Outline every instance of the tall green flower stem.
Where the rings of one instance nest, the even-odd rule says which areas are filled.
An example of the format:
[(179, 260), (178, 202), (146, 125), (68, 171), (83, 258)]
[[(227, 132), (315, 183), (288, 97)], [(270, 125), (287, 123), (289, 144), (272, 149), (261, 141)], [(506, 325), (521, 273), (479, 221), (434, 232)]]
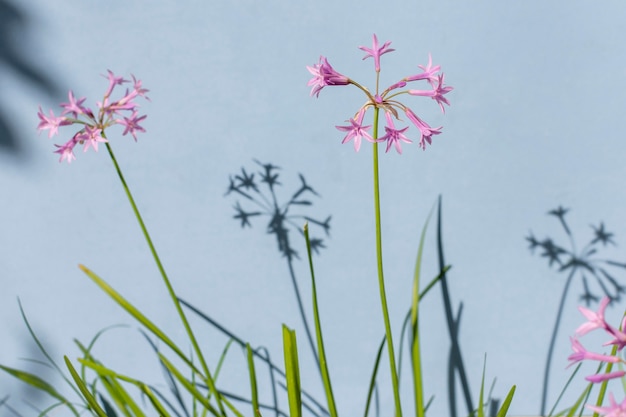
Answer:
[[(387, 304), (384, 278), (382, 252), (381, 216), (380, 205), (378, 149), (378, 142), (373, 143), (373, 164), (374, 186), (375, 223), (376, 231), (376, 249), (378, 280), (385, 331), (389, 356), (391, 376), (394, 394), (395, 412), (396, 417), (402, 417), (399, 386), (391, 327)], [(378, 130), (379, 108), (375, 107), (374, 109), (373, 136), (374, 141), (378, 138)]]
[[(109, 143), (107, 141), (105, 145), (133, 210), (156, 264), (165, 284), (179, 316), (183, 324), (195, 352), (201, 364), (206, 380), (210, 390), (215, 396), (222, 415), (226, 415), (221, 399), (221, 395), (218, 392), (201, 350), (199, 346), (170, 281), (160, 259), (140, 213)], [(101, 135), (106, 139), (104, 133)]]

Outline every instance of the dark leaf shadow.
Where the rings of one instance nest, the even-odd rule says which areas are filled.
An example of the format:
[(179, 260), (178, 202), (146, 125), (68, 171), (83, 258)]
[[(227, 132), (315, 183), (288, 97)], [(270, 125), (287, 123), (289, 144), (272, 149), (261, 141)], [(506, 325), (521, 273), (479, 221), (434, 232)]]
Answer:
[[(31, 49), (28, 40), (32, 25), (30, 20), (24, 11), (15, 4), (7, 0), (0, 0), (0, 63), (4, 69), (0, 74), (0, 76), (11, 77), (12, 83), (21, 81), (32, 86), (44, 95), (50, 98), (60, 96), (61, 92), (60, 87), (47, 75), (44, 67), (37, 63), (37, 59), (30, 53)], [(17, 156), (24, 156), (25, 150), (24, 144), (21, 139), (21, 134), (11, 122), (6, 110), (6, 105), (12, 101), (10, 97), (0, 93), (0, 151)]]

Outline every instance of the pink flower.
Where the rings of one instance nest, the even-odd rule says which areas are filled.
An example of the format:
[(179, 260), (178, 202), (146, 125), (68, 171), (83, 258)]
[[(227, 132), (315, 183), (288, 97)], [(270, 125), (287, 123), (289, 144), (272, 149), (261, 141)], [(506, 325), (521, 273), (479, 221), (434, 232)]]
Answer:
[(379, 142), (387, 141), (386, 152), (388, 152), (391, 146), (395, 145), (396, 150), (400, 155), (402, 152), (400, 140), (406, 143), (412, 143), (412, 141), (405, 136), (404, 133), (408, 128), (408, 127), (399, 130), (395, 128), (390, 112), (385, 112), (385, 116), (387, 121), (387, 125), (385, 128), (386, 134), (382, 137), (377, 140)]
[(613, 379), (620, 378), (626, 375), (626, 371), (614, 371), (616, 372), (606, 373), (602, 373), (589, 376), (588, 375), (585, 379), (593, 383), (600, 383), (609, 380)]
[(433, 84), (433, 90), (409, 90), (408, 93), (412, 95), (423, 96), (431, 97), (432, 99), (436, 100), (440, 107), (443, 113), (445, 113), (444, 104), (450, 105), (448, 101), (444, 96), (444, 95), (453, 90), (453, 87), (445, 86), (443, 85), (444, 79), (444, 74), (442, 74), (437, 77), (438, 82), (436, 88)]
[(50, 138), (58, 133), (58, 129), (60, 126), (69, 125), (73, 123), (63, 116), (56, 117), (51, 109), (50, 112), (50, 116), (46, 116), (40, 106), (38, 115), (40, 122), (37, 128), (40, 131), (49, 129), (48, 137)]
[(432, 68), (432, 58), (429, 53), (429, 60), (427, 66), (418, 65), (418, 67), (424, 71), (422, 73), (410, 76), (405, 79), (408, 82), (420, 80), (426, 80), (433, 86), (438, 80), (436, 73), (440, 71), (440, 66), (438, 65)]
[(75, 141), (84, 145), (83, 151), (86, 152), (90, 146), (97, 152), (98, 150), (98, 143), (103, 143), (108, 141), (101, 135), (102, 130), (100, 128), (94, 127), (87, 125), (81, 133), (81, 132), (75, 137)]
[(314, 64), (313, 67), (307, 66), (308, 71), (315, 76), (306, 84), (309, 86), (313, 86), (310, 95), (318, 97), (321, 90), (326, 86), (347, 85), (350, 80), (346, 77), (334, 70), (325, 57), (321, 56), (318, 64)]
[(385, 42), (382, 46), (379, 47), (378, 42), (377, 36), (373, 33), (373, 43), (372, 48), (368, 48), (363, 46), (358, 47), (367, 53), (363, 60), (371, 57), (374, 59), (375, 67), (375, 72), (380, 72), (380, 56), (386, 53), (394, 51), (394, 49), (390, 48), (389, 49), (390, 41)]
[(432, 142), (432, 136), (440, 134), (442, 127), (435, 128), (431, 128), (427, 123), (422, 120), (416, 115), (408, 108), (406, 108), (405, 113), (409, 119), (421, 132), (421, 136), (419, 145), (424, 151), (426, 147), (426, 142), (431, 145)]
[(129, 81), (123, 78), (124, 77), (119, 77), (115, 76), (113, 72), (109, 70), (107, 70), (108, 74), (108, 76), (103, 76), (109, 80), (109, 86), (104, 95), (104, 97), (109, 97), (112, 92), (115, 86), (117, 85), (121, 85), (128, 82)]
[[(94, 116), (93, 112), (88, 108), (83, 106), (84, 98), (76, 99), (71, 89), (68, 94), (69, 102), (60, 105), (63, 109), (62, 115), (57, 118), (51, 110), (49, 116), (45, 115), (40, 106), (38, 114), (40, 121), (38, 130), (49, 130), (49, 138), (57, 133), (60, 126), (75, 124), (79, 125), (78, 130), (70, 140), (62, 145), (55, 145), (57, 149), (53, 152), (61, 154), (60, 161), (66, 160), (70, 164), (75, 158), (73, 150), (77, 144), (82, 145), (85, 152), (90, 148), (98, 151), (98, 144), (107, 142), (104, 132), (109, 127), (116, 124), (125, 126), (123, 135), (130, 133), (136, 141), (138, 132), (146, 132), (140, 123), (146, 116), (138, 116), (137, 111), (138, 105), (135, 101), (138, 97), (149, 98), (145, 95), (149, 90), (142, 87), (141, 81), (132, 76), (133, 86), (131, 90), (127, 89), (124, 95), (118, 99), (112, 99), (111, 95), (117, 85), (121, 85), (130, 81), (117, 76), (109, 70), (107, 78), (109, 83), (101, 102), (97, 102), (99, 109), (98, 114)], [(73, 117), (65, 117), (69, 114)]]
[(613, 363), (620, 362), (620, 360), (618, 357), (606, 355), (599, 354), (587, 351), (581, 343), (575, 338), (570, 338), (572, 350), (575, 352), (568, 357), (568, 360), (572, 362), (569, 366), (574, 364), (583, 360), (594, 360), (604, 362), (609, 362)]
[(82, 105), (86, 98), (82, 98), (77, 101), (74, 96), (72, 91), (70, 90), (68, 94), (69, 99), (69, 103), (61, 103), (60, 106), (64, 108), (62, 115), (68, 114), (72, 114), (74, 118), (77, 118), (79, 114), (85, 114), (90, 113), (91, 115), (91, 110), (85, 108)]
[(125, 128), (123, 135), (130, 133), (137, 142), (136, 131), (145, 132), (145, 129), (138, 124), (147, 117), (146, 115), (140, 116), (142, 117), (137, 117), (137, 111), (134, 111), (130, 118), (123, 117), (123, 120), (117, 119), (117, 123), (124, 125)]
[(73, 138), (63, 145), (53, 145), (60, 149), (58, 149), (53, 153), (59, 153), (61, 156), (58, 162), (62, 162), (64, 159), (67, 160), (68, 164), (71, 164), (72, 160), (75, 160), (76, 158), (73, 152), (73, 149), (77, 142), (76, 139), (78, 132)]
[(354, 145), (355, 151), (359, 151), (361, 144), (361, 139), (364, 138), (370, 142), (374, 142), (373, 137), (366, 131), (372, 126), (363, 126), (362, 123), (363, 119), (366, 109), (362, 108), (358, 113), (355, 120), (354, 118), (349, 120), (351, 126), (336, 126), (337, 129), (341, 131), (348, 132), (341, 143), (344, 144), (354, 138)]
[(579, 310), (588, 321), (579, 326), (576, 330), (576, 334), (580, 335), (584, 335), (593, 330), (601, 328), (602, 329), (608, 329), (609, 327), (604, 318), (605, 310), (608, 305), (610, 301), (609, 297), (603, 297), (599, 305), (598, 312), (596, 313), (584, 307), (578, 307)]
[(621, 404), (617, 404), (614, 399), (614, 398), (611, 392), (609, 395), (609, 400), (611, 405), (608, 407), (602, 407), (590, 405), (585, 406), (595, 412), (600, 413), (604, 415), (604, 417), (626, 417), (626, 398)]

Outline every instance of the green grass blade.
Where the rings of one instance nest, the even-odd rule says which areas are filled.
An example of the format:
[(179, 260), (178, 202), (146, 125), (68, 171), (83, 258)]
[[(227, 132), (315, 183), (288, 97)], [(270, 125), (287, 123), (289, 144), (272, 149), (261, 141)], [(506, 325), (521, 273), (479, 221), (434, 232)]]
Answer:
[(100, 406), (97, 401), (89, 391), (86, 385), (77, 372), (71, 363), (67, 356), (64, 356), (65, 363), (71, 375), (87, 403), (94, 413), (99, 417), (108, 417), (104, 411)]
[(79, 414), (70, 401), (63, 396), (50, 384), (36, 375), (16, 369), (0, 365), (0, 369), (4, 371), (25, 383), (37, 389), (46, 393), (56, 399), (70, 408), (70, 409), (75, 416), (79, 416)]
[(79, 359), (79, 362), (95, 371), (98, 375), (111, 378), (116, 380), (118, 379), (132, 384), (139, 388), (142, 393), (147, 396), (152, 405), (161, 417), (169, 417), (170, 415), (163, 405), (153, 393), (148, 385), (138, 380), (118, 373), (98, 363), (84, 359)]
[(573, 380), (575, 376), (578, 372), (581, 366), (582, 366), (582, 362), (581, 361), (576, 367), (572, 373), (568, 380), (559, 394), (551, 410), (549, 411), (548, 416), (552, 416), (556, 409), (565, 392)]
[(221, 354), (214, 372), (214, 381), (217, 381), (219, 374), (225, 360), (227, 354), (233, 341), (234, 340), (230, 339), (229, 340), (226, 344)]
[(37, 346), (41, 352), (47, 360), (54, 368), (57, 372), (76, 393), (76, 394), (80, 396), (79, 392), (73, 383), (68, 379), (66, 375), (62, 370), (52, 358), (46, 350), (36, 335), (29, 322), (24, 311), (23, 307), (19, 298), (18, 299), (18, 304), (22, 318), (25, 324), (30, 335), (35, 342)]
[(102, 279), (93, 272), (83, 265), (79, 265), (79, 268), (88, 276), (106, 293), (126, 311), (175, 352), (193, 371), (199, 375), (207, 385), (212, 393), (216, 396), (221, 415), (225, 415), (225, 411), (223, 407), (221, 396), (217, 390), (213, 379), (210, 374), (204, 375), (200, 372), (173, 341), (162, 331), (135, 307), (110, 286)]
[(290, 417), (302, 417), (302, 411), (301, 394), (298, 355), (295, 331), (288, 328), (287, 326), (283, 325), (283, 341), (285, 368), (289, 406), (290, 410)]
[[(104, 387), (117, 407), (125, 416), (130, 417), (134, 416), (139, 417), (145, 416), (142, 410), (136, 402), (123, 386), (113, 377), (108, 373), (106, 374), (98, 374), (99, 377)], [(90, 362), (95, 363), (102, 366), (102, 364), (94, 358), (90, 351), (93, 346), (91, 343), (89, 347), (84, 346), (78, 340), (74, 340), (76, 344), (83, 354), (83, 359)], [(79, 362), (81, 365), (81, 376), (84, 381), (85, 371), (87, 367), (84, 362)]]
[(370, 382), (367, 396), (366, 400), (366, 404), (364, 413), (364, 417), (368, 417), (368, 415), (372, 397), (376, 383), (376, 379), (383, 350), (385, 345), (386, 339), (384, 336), (378, 349), (371, 378), (370, 377)]
[(311, 277), (312, 299), (317, 346), (323, 383), (327, 400), (330, 417), (337, 417), (337, 413), (333, 391), (326, 357), (318, 306), (315, 276), (312, 258), (310, 238), (308, 228), (308, 224), (305, 224), (304, 229), (304, 234), (306, 242), (307, 252)]
[(258, 398), (257, 381), (254, 360), (253, 351), (248, 343), (246, 345), (246, 353), (249, 372), (249, 376), (251, 388), (251, 399), (253, 415), (256, 416), (260, 415)]
[(196, 400), (205, 407), (206, 410), (210, 412), (215, 416), (219, 416), (220, 412), (210, 404), (209, 399), (202, 393), (197, 389), (195, 384), (187, 379), (167, 358), (160, 353), (158, 353), (159, 358), (164, 365), (167, 369), (174, 377), (189, 393)]
[(516, 385), (513, 385), (507, 395), (501, 407), (496, 416), (497, 417), (505, 417), (507, 413), (515, 393), (516, 387)]
[(414, 274), (412, 291), (411, 314), (411, 356), (412, 370), (414, 385), (414, 395), (416, 415), (419, 417), (425, 417), (424, 406), (424, 393), (422, 377), (419, 330), (419, 308), (420, 296), (419, 291), (420, 273), (425, 237), (428, 225), (434, 209), (430, 212), (422, 230), (419, 244)]
[(486, 356), (485, 354), (485, 359), (484, 361), (483, 368), (479, 398), (477, 413), (477, 417), (484, 417), (484, 385), (486, 366)]

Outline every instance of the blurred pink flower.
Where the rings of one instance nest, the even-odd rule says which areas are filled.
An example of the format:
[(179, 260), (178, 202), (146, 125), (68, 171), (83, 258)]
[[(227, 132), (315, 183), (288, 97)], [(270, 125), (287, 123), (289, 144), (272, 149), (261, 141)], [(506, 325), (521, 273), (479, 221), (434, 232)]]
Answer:
[(626, 399), (623, 400), (621, 404), (617, 404), (614, 399), (614, 398), (611, 392), (609, 395), (609, 400), (611, 405), (608, 407), (602, 407), (591, 405), (585, 406), (597, 413), (601, 413), (605, 417), (626, 417)]
[[(56, 135), (60, 126), (75, 124), (80, 126), (79, 131), (67, 142), (63, 145), (55, 145), (58, 149), (54, 152), (61, 155), (60, 161), (66, 160), (70, 164), (75, 158), (73, 150), (77, 144), (83, 145), (83, 150), (87, 151), (90, 147), (97, 151), (99, 143), (106, 143), (105, 130), (112, 125), (119, 124), (125, 126), (123, 135), (130, 133), (136, 142), (137, 138), (136, 133), (146, 131), (139, 123), (148, 116), (138, 116), (138, 104), (134, 101), (138, 96), (149, 100), (146, 94), (149, 90), (142, 87), (141, 81), (132, 76), (133, 86), (131, 90), (127, 89), (125, 94), (119, 99), (113, 101), (110, 97), (116, 86), (129, 82), (122, 77), (118, 77), (111, 71), (107, 69), (109, 84), (101, 102), (96, 102), (99, 109), (97, 116), (93, 114), (92, 110), (82, 105), (86, 98), (76, 99), (71, 89), (68, 94), (69, 102), (59, 104), (63, 109), (61, 116), (57, 117), (50, 110), (50, 116), (46, 116), (40, 106), (38, 114), (40, 121), (38, 131), (49, 130), (49, 137)], [(127, 117), (125, 112), (130, 112), (130, 117)], [(70, 114), (72, 118), (65, 116)]]

